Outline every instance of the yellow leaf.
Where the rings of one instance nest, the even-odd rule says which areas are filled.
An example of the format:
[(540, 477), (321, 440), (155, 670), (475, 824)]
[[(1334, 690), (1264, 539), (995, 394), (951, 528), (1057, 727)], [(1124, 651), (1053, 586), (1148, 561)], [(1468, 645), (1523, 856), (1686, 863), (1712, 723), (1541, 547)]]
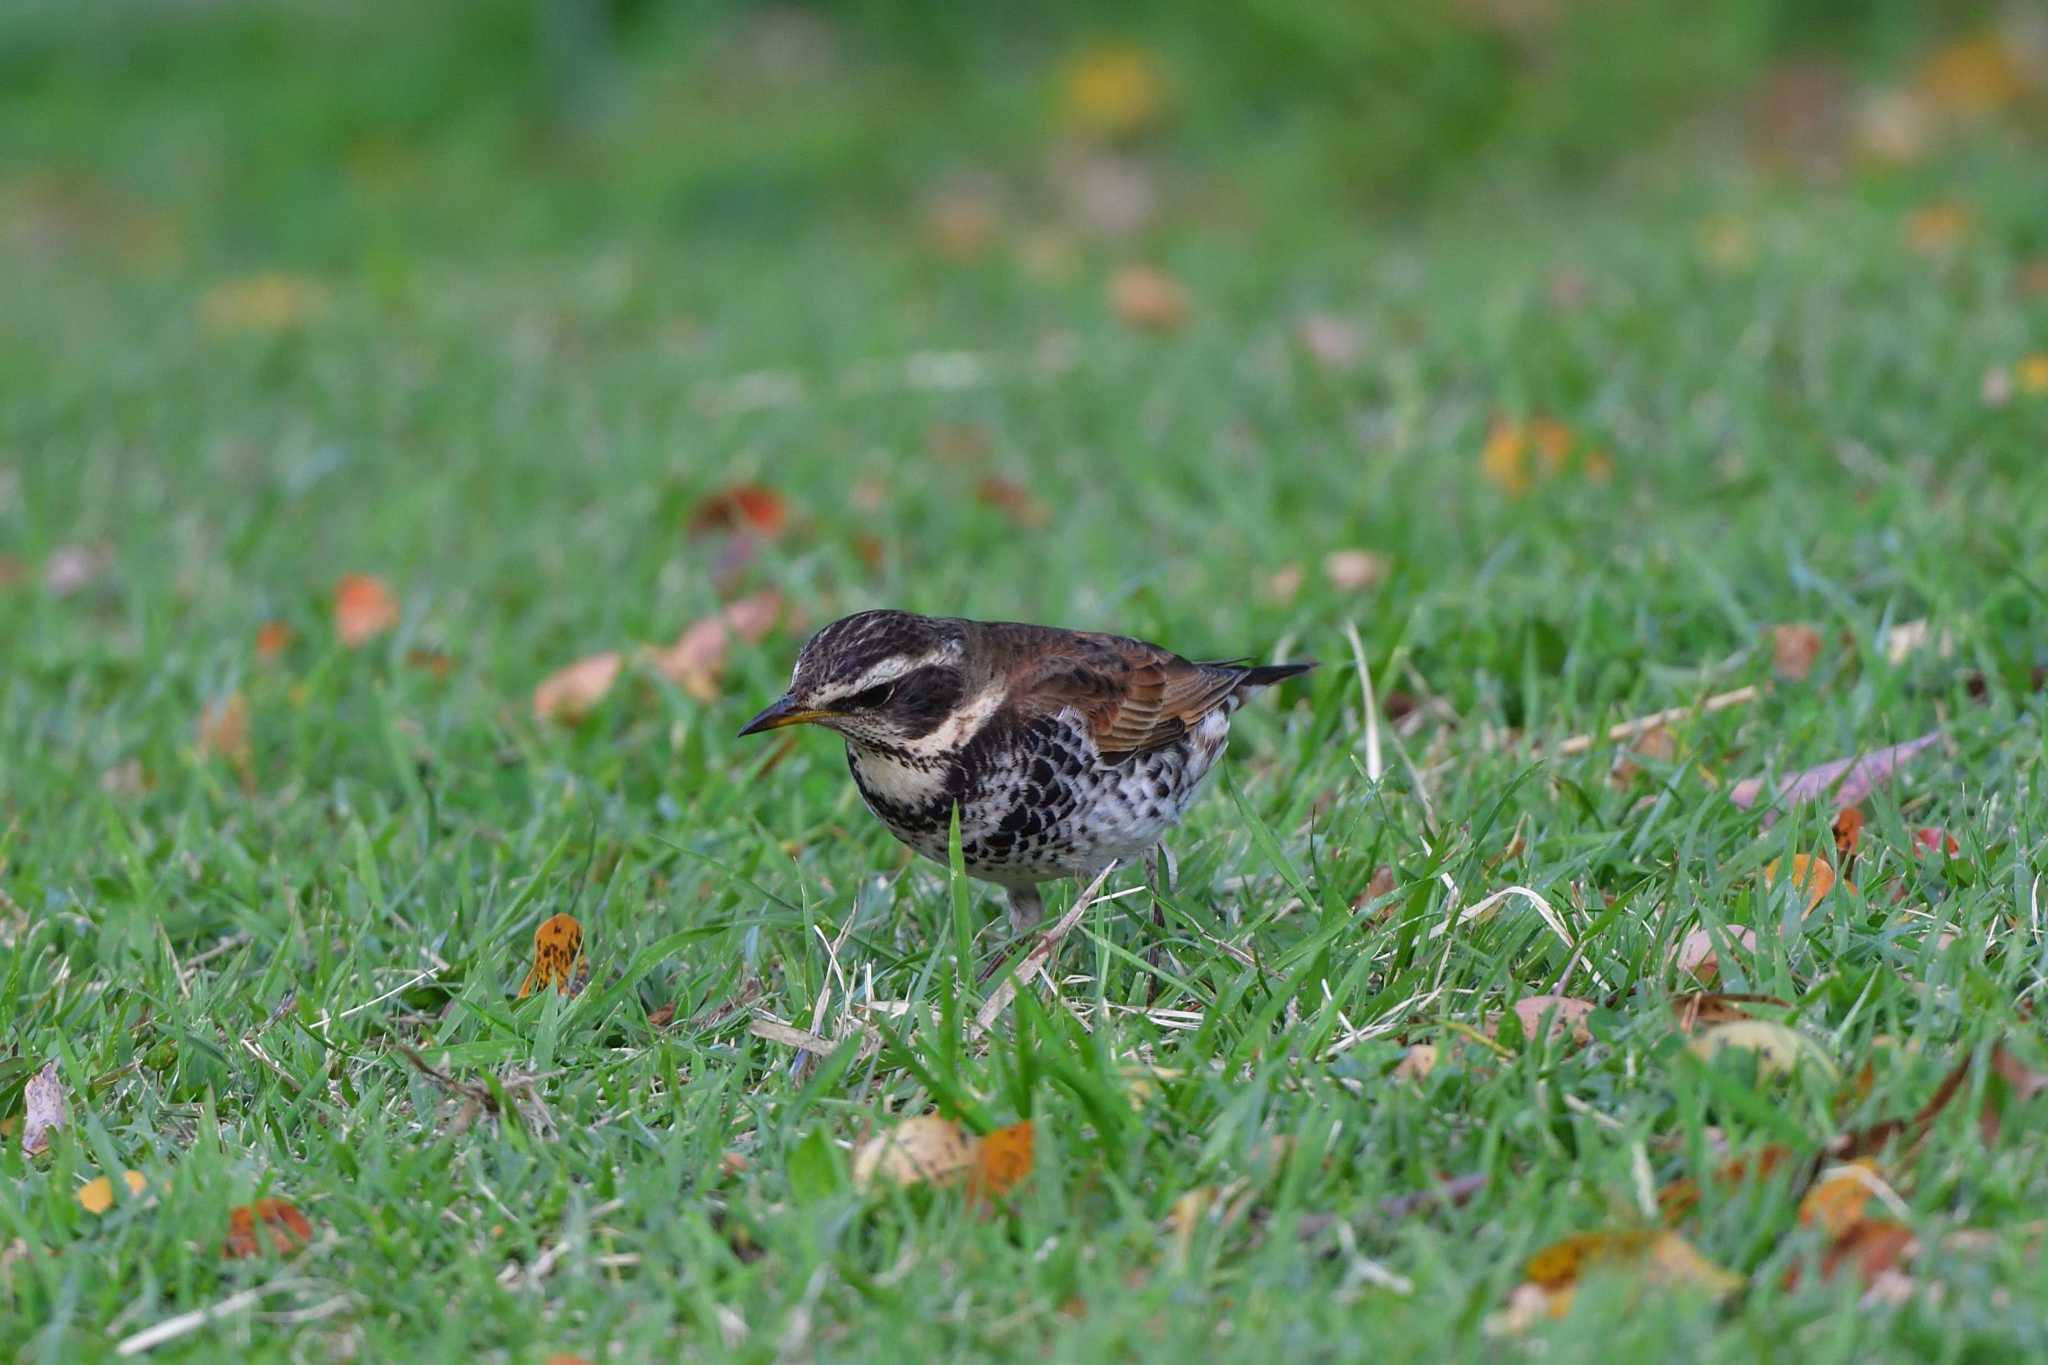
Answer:
[(976, 1162), (976, 1144), (956, 1122), (933, 1114), (905, 1120), (886, 1132), (872, 1137), (858, 1149), (853, 1165), (853, 1178), (856, 1189), (867, 1190), (879, 1182), (905, 1186), (923, 1183), (947, 1184), (964, 1177)]
[[(75, 1192), (76, 1199), (87, 1211), (96, 1215), (104, 1215), (114, 1204), (114, 1192), (112, 1182), (108, 1177), (100, 1176), (86, 1183)], [(131, 1169), (123, 1172), (123, 1179), (132, 1196), (139, 1196), (148, 1188), (148, 1182), (142, 1174)]]
[(1069, 120), (1085, 132), (1108, 139), (1125, 139), (1142, 133), (1159, 123), (1166, 106), (1166, 83), (1158, 64), (1147, 50), (1128, 44), (1102, 44), (1082, 51), (1068, 63), (1063, 82), (1065, 107)]
[(574, 995), (580, 988), (579, 972), (587, 978), (587, 966), (582, 953), (583, 933), (578, 920), (566, 914), (557, 914), (541, 924), (535, 931), (533, 964), (518, 993), (518, 998), (525, 998), (537, 988), (544, 989), (552, 984), (562, 995)]
[(1766, 1075), (1787, 1074), (1805, 1062), (1819, 1066), (1831, 1078), (1837, 1070), (1816, 1043), (1786, 1025), (1763, 1019), (1743, 1019), (1720, 1024), (1697, 1035), (1689, 1046), (1692, 1053), (1709, 1062), (1728, 1051), (1750, 1052), (1756, 1055), (1760, 1072)]
[(2018, 363), (2015, 372), (2019, 391), (2030, 396), (2048, 395), (2048, 352), (2035, 352), (2027, 355)]
[(201, 303), (202, 324), (210, 333), (223, 334), (251, 331), (278, 331), (318, 319), (326, 311), (329, 297), (325, 286), (307, 277), (283, 272), (262, 272), (225, 281), (208, 290)]
[(1521, 496), (1530, 490), (1531, 478), (1527, 465), (1528, 443), (1522, 429), (1514, 423), (1496, 421), (1490, 430), (1481, 451), (1481, 471), (1488, 481), (1510, 496)]
[(1569, 1309), (1581, 1280), (1595, 1270), (1633, 1273), (1648, 1283), (1669, 1288), (1693, 1288), (1720, 1299), (1740, 1287), (1742, 1278), (1706, 1260), (1687, 1240), (1663, 1228), (1641, 1228), (1573, 1235), (1545, 1247), (1533, 1255), (1525, 1265), (1524, 1280), (1511, 1297), (1508, 1309), (1487, 1324), (1493, 1333), (1521, 1332), (1543, 1319), (1562, 1317)]

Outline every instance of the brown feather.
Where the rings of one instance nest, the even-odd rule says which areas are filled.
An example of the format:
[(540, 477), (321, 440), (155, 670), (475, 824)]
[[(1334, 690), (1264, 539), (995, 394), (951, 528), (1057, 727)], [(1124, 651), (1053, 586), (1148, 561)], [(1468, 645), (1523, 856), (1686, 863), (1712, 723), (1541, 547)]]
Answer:
[(1155, 645), (1118, 636), (1080, 632), (1048, 631), (1034, 640), (1016, 640), (1008, 661), (1011, 665), (1011, 705), (1025, 717), (1052, 714), (1069, 705), (1086, 716), (1097, 745), (1107, 758), (1135, 755), (1174, 742), (1230, 697), (1252, 671), (1244, 666), (1196, 663)]

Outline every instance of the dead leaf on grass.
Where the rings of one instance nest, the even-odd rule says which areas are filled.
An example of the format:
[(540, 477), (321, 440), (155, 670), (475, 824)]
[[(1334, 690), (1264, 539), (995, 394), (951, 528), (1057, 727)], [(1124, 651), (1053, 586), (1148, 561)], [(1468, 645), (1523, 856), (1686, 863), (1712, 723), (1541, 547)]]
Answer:
[(1050, 524), (1052, 517), (1051, 508), (1028, 488), (1017, 481), (998, 475), (987, 475), (976, 482), (975, 495), (979, 501), (1000, 511), (1015, 525), (1027, 529), (1041, 529)]
[(1708, 1261), (1686, 1239), (1664, 1228), (1641, 1228), (1573, 1235), (1545, 1247), (1528, 1259), (1522, 1280), (1505, 1311), (1487, 1322), (1488, 1330), (1495, 1335), (1522, 1332), (1544, 1320), (1561, 1318), (1568, 1312), (1578, 1287), (1589, 1274), (1600, 1272), (1632, 1274), (1658, 1287), (1699, 1290), (1718, 1300), (1737, 1290), (1742, 1278)]
[[(1702, 928), (1689, 932), (1673, 951), (1672, 960), (1677, 969), (1692, 976), (1703, 984), (1710, 984), (1719, 977), (1720, 967), (1715, 937), (1709, 930)], [(1731, 927), (1721, 932), (1721, 943), (1739, 947), (1753, 956), (1757, 941), (1753, 930), (1746, 927)]]
[(1167, 85), (1160, 64), (1149, 50), (1129, 43), (1102, 43), (1085, 48), (1067, 62), (1062, 77), (1062, 100), (1066, 119), (1086, 134), (1110, 140), (1130, 139), (1150, 130), (1162, 120), (1167, 106)]
[(650, 661), (661, 674), (696, 699), (707, 703), (716, 700), (733, 638), (756, 644), (772, 629), (783, 612), (783, 600), (779, 591), (770, 587), (728, 604), (718, 613), (694, 623), (668, 648), (649, 652)]
[(243, 1259), (260, 1255), (264, 1249), (264, 1240), (258, 1233), (267, 1230), (270, 1247), (280, 1255), (287, 1254), (304, 1246), (312, 1239), (312, 1229), (304, 1214), (288, 1200), (265, 1198), (230, 1209), (228, 1235), (221, 1254), (228, 1259)]
[[(1778, 779), (1775, 790), (1778, 803), (1790, 806), (1831, 796), (1838, 808), (1860, 805), (1874, 790), (1895, 775), (1905, 763), (1941, 740), (1943, 733), (1936, 731), (1880, 750), (1819, 765)], [(1767, 778), (1758, 776), (1741, 780), (1730, 789), (1729, 800), (1740, 809), (1753, 808), (1766, 789)]]
[(291, 644), (295, 633), (287, 623), (277, 620), (268, 620), (259, 627), (255, 636), (254, 651), (259, 660), (266, 663), (275, 662)]
[(1824, 647), (1824, 638), (1819, 630), (1810, 624), (1796, 623), (1772, 626), (1771, 641), (1774, 670), (1779, 677), (1791, 681), (1804, 681), (1811, 675)]
[(786, 500), (774, 490), (760, 484), (744, 483), (726, 487), (707, 495), (697, 503), (690, 516), (688, 526), (692, 531), (741, 530), (772, 539), (787, 529), (789, 515)]
[(1144, 265), (1129, 265), (1119, 269), (1111, 278), (1109, 289), (1110, 303), (1115, 314), (1125, 325), (1141, 330), (1163, 333), (1177, 331), (1188, 323), (1191, 312), (1191, 302), (1187, 289), (1178, 280), (1157, 268)]
[(518, 998), (524, 999), (537, 988), (544, 989), (552, 985), (562, 995), (577, 995), (588, 976), (589, 968), (583, 953), (583, 932), (579, 922), (568, 914), (557, 914), (542, 923), (535, 931), (533, 964), (518, 992)]
[(246, 768), (251, 758), (248, 706), (242, 694), (237, 691), (207, 703), (202, 710), (197, 733), (197, 748), (203, 758), (223, 758), (236, 768)]
[[(1592, 1039), (1584, 1020), (1596, 1007), (1592, 1001), (1561, 995), (1532, 995), (1516, 1001), (1512, 1008), (1525, 1038), (1534, 1039), (1544, 1030), (1544, 1019), (1549, 1018), (1547, 1037), (1554, 1040), (1568, 1035), (1574, 1044), (1583, 1045)], [(1485, 1031), (1489, 1037), (1497, 1036), (1500, 1020), (1496, 1016), (1489, 1020)]]
[[(1791, 885), (1804, 895), (1807, 913), (1811, 914), (1834, 886), (1837, 880), (1834, 868), (1823, 859), (1805, 853), (1793, 854), (1790, 876)], [(1781, 871), (1781, 859), (1773, 859), (1763, 869), (1763, 878), (1767, 886), (1775, 885)]]
[(623, 657), (616, 651), (606, 651), (579, 660), (551, 674), (535, 687), (531, 709), (537, 721), (560, 721), (572, 724), (581, 720), (607, 695), (623, 668)]
[(336, 581), (332, 595), (333, 626), (344, 647), (356, 649), (397, 626), (400, 619), (400, 606), (389, 586), (380, 578), (363, 574), (347, 574)]
[(869, 1139), (856, 1151), (852, 1174), (856, 1189), (866, 1190), (881, 1182), (897, 1185), (942, 1184), (964, 1178), (975, 1161), (975, 1141), (959, 1123), (936, 1114), (910, 1118)]
[(1323, 559), (1324, 574), (1331, 586), (1341, 591), (1368, 591), (1381, 585), (1387, 577), (1390, 565), (1386, 556), (1369, 550), (1351, 548), (1331, 551)]
[(24, 1091), (24, 1115), (19, 1147), (25, 1157), (34, 1157), (47, 1150), (51, 1143), (51, 1134), (68, 1123), (68, 1108), (64, 1088), (54, 1058), (27, 1081)]
[[(103, 1215), (114, 1206), (114, 1185), (109, 1177), (101, 1176), (88, 1181), (75, 1192), (76, 1201), (89, 1213)], [(123, 1171), (123, 1180), (131, 1196), (141, 1196), (148, 1188), (148, 1181), (140, 1172), (132, 1170)]]
[(1836, 1067), (1817, 1042), (1787, 1025), (1768, 1020), (1751, 1018), (1719, 1024), (1695, 1036), (1688, 1046), (1691, 1052), (1708, 1063), (1729, 1052), (1743, 1052), (1755, 1055), (1759, 1073), (1765, 1075), (1788, 1074), (1804, 1064), (1814, 1065), (1832, 1078), (1836, 1073)]
[(1798, 1220), (1802, 1226), (1819, 1226), (1830, 1238), (1839, 1238), (1863, 1220), (1863, 1214), (1882, 1180), (1875, 1158), (1864, 1156), (1823, 1172), (1800, 1200)]

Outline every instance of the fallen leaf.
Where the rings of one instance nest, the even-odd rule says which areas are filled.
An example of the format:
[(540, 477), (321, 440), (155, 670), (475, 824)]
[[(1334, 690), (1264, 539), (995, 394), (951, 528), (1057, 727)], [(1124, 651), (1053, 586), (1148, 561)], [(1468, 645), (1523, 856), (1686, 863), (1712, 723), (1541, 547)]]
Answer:
[(1081, 50), (1066, 63), (1062, 81), (1063, 106), (1068, 121), (1090, 135), (1113, 140), (1130, 139), (1155, 127), (1163, 116), (1166, 105), (1166, 84), (1158, 62), (1148, 50), (1128, 43), (1103, 43)]
[(47, 1150), (51, 1142), (50, 1134), (68, 1123), (68, 1112), (65, 1091), (54, 1058), (27, 1080), (23, 1094), (24, 1116), (19, 1147), (25, 1157), (34, 1157)]
[(1364, 338), (1360, 329), (1347, 319), (1327, 314), (1312, 314), (1299, 319), (1294, 332), (1303, 349), (1326, 371), (1341, 372), (1355, 368), (1364, 355)]
[(1811, 674), (1825, 645), (1820, 630), (1808, 624), (1781, 624), (1772, 627), (1771, 636), (1774, 670), (1779, 677), (1792, 681), (1805, 681)]
[[(2009, 1103), (2025, 1103), (2048, 1088), (2048, 1074), (2035, 1071), (2015, 1057), (2001, 1044), (1994, 1045), (1990, 1058), (1993, 1073), (2005, 1083)], [(1988, 1146), (1998, 1141), (2003, 1119), (2003, 1107), (1995, 1096), (1987, 1094), (1979, 1119), (1981, 1137)]]
[(780, 494), (762, 485), (749, 483), (729, 486), (709, 494), (698, 502), (689, 519), (689, 529), (699, 532), (715, 530), (745, 530), (769, 539), (779, 535), (787, 528), (789, 517), (787, 504)]
[(360, 574), (348, 574), (337, 580), (331, 597), (335, 631), (345, 647), (355, 649), (395, 627), (401, 618), (399, 604), (387, 585), (377, 577)]
[(225, 759), (238, 768), (247, 766), (251, 757), (248, 708), (242, 693), (237, 691), (207, 703), (202, 710), (197, 733), (197, 747), (202, 757)]
[(82, 545), (70, 544), (55, 548), (43, 565), (43, 587), (52, 595), (61, 598), (72, 596), (94, 582), (108, 566), (111, 558), (105, 551)]
[(1389, 570), (1389, 561), (1382, 555), (1365, 549), (1339, 549), (1326, 554), (1323, 560), (1324, 573), (1331, 585), (1341, 591), (1366, 591), (1378, 587), (1385, 579)]
[(557, 914), (542, 923), (535, 931), (533, 964), (518, 993), (518, 998), (524, 999), (537, 988), (545, 989), (552, 984), (561, 995), (576, 995), (588, 973), (588, 965), (583, 955), (583, 932), (578, 921), (568, 914)]
[(411, 648), (406, 651), (404, 662), (407, 667), (427, 673), (438, 681), (445, 681), (452, 673), (454, 661), (446, 652), (422, 648)]
[(1974, 215), (1966, 205), (1955, 201), (1940, 201), (1918, 208), (1909, 214), (1905, 223), (1906, 243), (1915, 251), (1925, 256), (1936, 257), (1949, 254), (1962, 244), (1972, 228)]
[[(1693, 976), (1703, 984), (1710, 984), (1719, 977), (1720, 967), (1714, 934), (1702, 927), (1688, 933), (1673, 951), (1672, 960), (1678, 970)], [(1756, 948), (1755, 932), (1746, 927), (1732, 927), (1722, 931), (1722, 942), (1738, 947), (1753, 955)]]
[[(114, 1192), (111, 1179), (101, 1175), (81, 1186), (75, 1193), (75, 1198), (87, 1212), (97, 1215), (104, 1215), (114, 1204)], [(140, 1196), (148, 1187), (148, 1182), (142, 1174), (131, 1169), (123, 1172), (123, 1179), (132, 1196)]]
[(276, 661), (290, 645), (294, 638), (294, 632), (287, 623), (277, 620), (263, 622), (256, 633), (254, 649), (258, 659), (267, 663)]
[(1304, 570), (1298, 565), (1287, 565), (1268, 576), (1264, 584), (1266, 596), (1278, 605), (1285, 606), (1291, 604), (1299, 592), (1305, 580)]
[(325, 286), (309, 277), (271, 270), (220, 282), (208, 291), (201, 300), (200, 313), (203, 326), (209, 332), (222, 335), (241, 332), (285, 330), (316, 320), (326, 312), (330, 298)]
[[(1918, 1244), (1910, 1228), (1891, 1220), (1861, 1220), (1852, 1225), (1823, 1252), (1821, 1260), (1821, 1277), (1829, 1280), (1845, 1267), (1853, 1268), (1866, 1287), (1873, 1285), (1886, 1273), (1913, 1257)], [(1797, 1267), (1788, 1277), (1788, 1288), (1797, 1283)]]
[[(1938, 731), (1866, 754), (1823, 764), (1779, 779), (1775, 788), (1777, 800), (1786, 806), (1817, 800), (1831, 793), (1838, 808), (1861, 805), (1878, 786), (1889, 779), (1908, 761), (1943, 738)], [(1765, 789), (1766, 778), (1759, 776), (1742, 780), (1730, 788), (1729, 799), (1740, 809), (1753, 807)]]
[(2023, 394), (2032, 397), (2048, 395), (2048, 352), (2035, 352), (2024, 357), (2015, 368), (2015, 376), (2018, 389)]
[(263, 1243), (258, 1234), (259, 1226), (268, 1230), (271, 1246), (279, 1254), (287, 1254), (307, 1244), (312, 1236), (311, 1226), (301, 1211), (287, 1200), (265, 1198), (230, 1210), (228, 1237), (222, 1248), (222, 1255), (231, 1259), (251, 1258), (262, 1253)]
[(1955, 836), (1937, 827), (1921, 827), (1915, 830), (1913, 838), (1915, 852), (1920, 855), (1935, 854), (1951, 857), (1959, 856), (1961, 846)]
[(973, 261), (984, 254), (997, 235), (998, 217), (993, 200), (988, 195), (967, 189), (948, 189), (933, 196), (924, 204), (924, 232), (935, 251), (944, 258), (959, 262)]
[(974, 1163), (968, 1177), (968, 1192), (986, 1199), (999, 1198), (1014, 1188), (1032, 1171), (1035, 1154), (1035, 1134), (1032, 1122), (1028, 1120), (987, 1134), (977, 1142)]
[(1419, 1043), (1410, 1045), (1392, 1072), (1393, 1079), (1420, 1081), (1427, 1078), (1435, 1068), (1439, 1058), (1439, 1049), (1433, 1044)]
[[(1793, 1150), (1782, 1144), (1770, 1144), (1754, 1154), (1732, 1157), (1717, 1167), (1712, 1176), (1713, 1183), (1726, 1186), (1736, 1185), (1767, 1178), (1790, 1164), (1793, 1158)], [(1661, 1215), (1667, 1223), (1675, 1223), (1689, 1215), (1701, 1201), (1700, 1183), (1690, 1178), (1681, 1178), (1671, 1182), (1658, 1192), (1657, 1201)]]
[(1853, 806), (1843, 808), (1837, 815), (1832, 828), (1837, 855), (1844, 858), (1855, 853), (1859, 847), (1865, 820), (1860, 810)]
[(976, 1144), (957, 1122), (933, 1114), (910, 1118), (869, 1139), (857, 1150), (852, 1168), (855, 1188), (865, 1191), (881, 1181), (904, 1187), (921, 1183), (944, 1184), (965, 1177), (976, 1161)]
[(1881, 1179), (1875, 1158), (1859, 1157), (1852, 1161), (1822, 1172), (1820, 1177), (1807, 1191), (1799, 1204), (1798, 1221), (1805, 1226), (1819, 1226), (1830, 1238), (1839, 1238), (1859, 1223)]
[(1818, 1066), (1831, 1078), (1835, 1073), (1834, 1064), (1814, 1041), (1786, 1025), (1763, 1019), (1744, 1019), (1717, 1025), (1695, 1036), (1688, 1046), (1695, 1055), (1710, 1063), (1727, 1052), (1744, 1052), (1756, 1055), (1759, 1073), (1766, 1076), (1788, 1074), (1804, 1063)]
[(1937, 636), (1929, 620), (1923, 618), (1896, 624), (1887, 629), (1883, 638), (1883, 650), (1888, 662), (1895, 666), (1902, 664), (1913, 654), (1933, 643), (1936, 647), (1939, 657), (1948, 658), (1953, 654), (1955, 643), (1953, 633), (1945, 629)]
[[(1811, 913), (1834, 886), (1836, 879), (1835, 869), (1825, 860), (1803, 853), (1793, 855), (1790, 881), (1792, 885), (1804, 892), (1807, 913)], [(1763, 877), (1766, 885), (1775, 885), (1781, 869), (1781, 860), (1773, 859), (1763, 868)]]
[(1530, 490), (1533, 482), (1528, 468), (1528, 442), (1520, 426), (1506, 421), (1495, 421), (1482, 446), (1480, 461), (1482, 475), (1497, 488), (1510, 496), (1522, 496)]
[(1919, 88), (1937, 107), (1962, 118), (1981, 118), (1998, 112), (2028, 94), (2029, 76), (2020, 56), (1997, 29), (1985, 29), (1944, 44), (1928, 57), (1918, 77)]
[[(1573, 1043), (1582, 1045), (1590, 1041), (1591, 1035), (1583, 1020), (1596, 1008), (1593, 1002), (1573, 997), (1556, 995), (1532, 995), (1516, 1001), (1512, 1008), (1525, 1038), (1534, 1039), (1542, 1031), (1546, 1017), (1550, 1020), (1546, 1037), (1553, 1040), (1569, 1035)], [(1499, 1021), (1497, 1017), (1489, 1021), (1488, 1036), (1497, 1035)]]
[(623, 657), (616, 651), (607, 651), (577, 661), (551, 674), (535, 687), (531, 707), (536, 720), (574, 723), (581, 720), (609, 692), (623, 668)]
[(1144, 265), (1127, 265), (1116, 271), (1110, 282), (1109, 293), (1112, 310), (1123, 323), (1137, 329), (1159, 332), (1177, 331), (1188, 322), (1191, 310), (1189, 292), (1176, 279), (1159, 269)]
[(1003, 512), (1013, 524), (1028, 529), (1041, 529), (1049, 524), (1052, 516), (1051, 509), (1025, 486), (1013, 480), (997, 475), (988, 475), (977, 481), (975, 492), (979, 501)]
[(1534, 1254), (1525, 1265), (1523, 1282), (1510, 1300), (1509, 1311), (1487, 1325), (1494, 1333), (1522, 1331), (1544, 1319), (1561, 1317), (1569, 1310), (1578, 1285), (1592, 1271), (1632, 1272), (1653, 1285), (1701, 1290), (1718, 1299), (1739, 1289), (1742, 1278), (1712, 1263), (1676, 1233), (1663, 1228), (1642, 1228), (1574, 1235), (1553, 1243)]
[(651, 662), (660, 673), (699, 701), (715, 701), (734, 635), (751, 644), (765, 637), (783, 613), (783, 598), (777, 589), (765, 589), (727, 605), (720, 612), (690, 625), (668, 649), (650, 651)]
[(1748, 1004), (1766, 1004), (1783, 1007), (1787, 1002), (1774, 997), (1758, 994), (1703, 992), (1677, 993), (1670, 1001), (1675, 1023), (1680, 1032), (1689, 1034), (1724, 1023), (1756, 1017), (1742, 1007)]

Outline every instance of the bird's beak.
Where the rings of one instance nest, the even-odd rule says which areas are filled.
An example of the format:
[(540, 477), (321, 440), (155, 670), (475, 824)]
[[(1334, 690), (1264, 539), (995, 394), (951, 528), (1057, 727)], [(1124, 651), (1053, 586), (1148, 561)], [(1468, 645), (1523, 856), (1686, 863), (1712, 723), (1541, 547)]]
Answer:
[(754, 717), (738, 734), (744, 736), (794, 725), (815, 722), (834, 714), (826, 710), (800, 708), (789, 695), (785, 694)]

